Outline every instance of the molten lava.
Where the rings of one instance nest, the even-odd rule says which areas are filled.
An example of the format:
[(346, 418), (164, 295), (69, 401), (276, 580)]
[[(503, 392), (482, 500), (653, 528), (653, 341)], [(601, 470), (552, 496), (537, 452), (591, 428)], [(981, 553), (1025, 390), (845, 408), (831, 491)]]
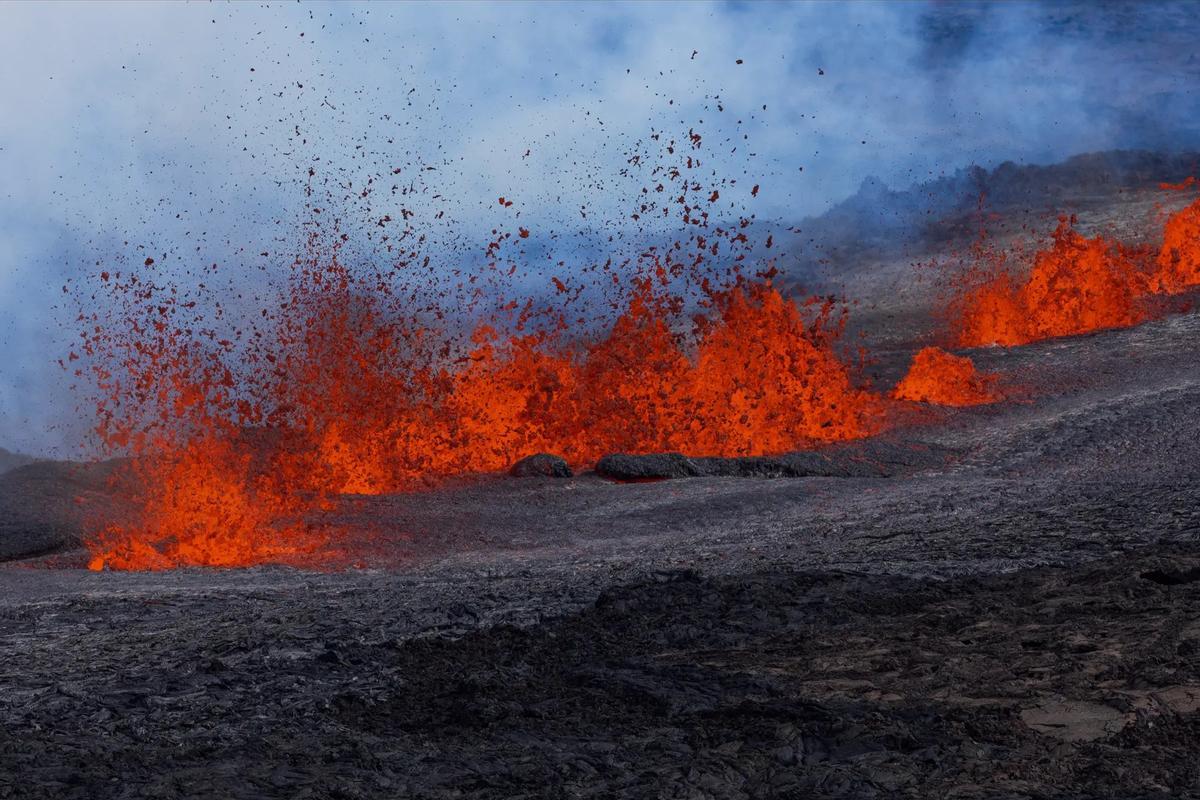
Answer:
[[(709, 207), (731, 193), (733, 181), (708, 187), (699, 181), (700, 160), (662, 142), (679, 166), (657, 167), (632, 219), (679, 213), (686, 241), (580, 270), (567, 282), (554, 275), (552, 300), (508, 299), (506, 278), (516, 272), (521, 251), (504, 264), (500, 254), (533, 236), (529, 229), (494, 230), (482, 268), (432, 267), (416, 248), (384, 268), (344, 265), (339, 253), (348, 237), (334, 230), (332, 250), (321, 252), (319, 225), (310, 236), (307, 251), (263, 289), (262, 304), (246, 311), (242, 286), (218, 296), (208, 291), (218, 266), (205, 269), (189, 290), (163, 277), (156, 259), (99, 275), (109, 294), (81, 313), (83, 348), (97, 392), (97, 437), (106, 454), (130, 457), (115, 486), (128, 501), (124, 516), (96, 521), (88, 535), (92, 569), (159, 569), (186, 566), (245, 566), (264, 562), (329, 565), (335, 537), (319, 523), (340, 495), (406, 491), (459, 475), (497, 471), (534, 452), (558, 453), (580, 468), (611, 452), (746, 456), (770, 454), (873, 435), (882, 428), (889, 400), (859, 385), (839, 345), (846, 313), (829, 300), (794, 302), (772, 285), (773, 267), (746, 279), (751, 214), (723, 226), (710, 221)], [(1000, 265), (959, 301), (959, 344), (1007, 344), (1137, 323), (1148, 316), (1142, 301), (1150, 291), (1177, 292), (1200, 283), (1200, 204), (1172, 217), (1158, 261), (1106, 240), (1079, 236), (1065, 220), (1024, 279)], [(999, 400), (996, 376), (978, 374), (970, 360), (927, 347), (891, 395), (897, 399), (963, 406)], [(398, 238), (424, 241), (410, 227)], [(231, 297), (241, 313), (226, 310)]]
[(141, 459), (126, 480), (131, 481), (131, 494), (137, 505), (133, 520), (111, 523), (94, 534), (89, 544), (92, 554), (89, 569), (156, 570), (187, 566), (230, 567), (268, 562), (307, 565), (325, 543), (324, 538), (308, 530), (296, 514), (305, 510), (279, 483), (251, 466), (252, 453), (226, 438), (203, 435), (158, 455)]
[(991, 403), (1002, 399), (998, 387), (999, 376), (991, 373), (979, 373), (969, 358), (948, 353), (938, 347), (927, 347), (916, 353), (906, 375), (893, 390), (892, 395), (895, 399), (949, 406), (962, 407)]
[[(1061, 219), (1050, 248), (1036, 253), (1029, 274), (1021, 276), (1007, 265), (1007, 255), (980, 251), (983, 279), (971, 282), (954, 301), (955, 339), (960, 346), (1000, 345), (1008, 346), (1105, 329), (1132, 326), (1155, 316), (1155, 295), (1174, 295), (1200, 286), (1200, 199), (1169, 217), (1164, 226), (1162, 246), (1156, 256), (1145, 248), (1134, 248), (1101, 237), (1087, 238), (1073, 230), (1074, 219)], [(1191, 182), (1172, 188), (1187, 188)]]
[(1200, 286), (1200, 199), (1172, 215), (1164, 225), (1163, 242), (1156, 263), (1157, 268), (1150, 285), (1154, 291), (1170, 294), (1176, 294)]
[(1102, 237), (1086, 238), (1072, 228), (1073, 221), (1063, 218), (1053, 236), (1053, 246), (1036, 254), (1029, 274), (1021, 279), (1000, 264), (985, 282), (968, 290), (959, 301), (957, 343), (962, 346), (1017, 345), (1049, 338), (1079, 334), (1100, 329), (1135, 325), (1148, 317), (1141, 301), (1147, 290), (1147, 277), (1137, 253)]
[(92, 569), (157, 569), (181, 566), (237, 566), (268, 562), (327, 564), (328, 537), (306, 527), (340, 495), (408, 491), (451, 476), (502, 470), (530, 452), (557, 452), (579, 467), (589, 465), (606, 453), (670, 451), (732, 456), (768, 454), (869, 435), (880, 429), (885, 400), (856, 384), (852, 368), (836, 351), (845, 318), (829, 300), (796, 304), (765, 279), (734, 278), (725, 289), (705, 288), (698, 312), (689, 320), (668, 268), (655, 267), (630, 277), (622, 310), (598, 335), (585, 336), (562, 324), (535, 332), (480, 323), (466, 340), (404, 312), (396, 294), (342, 264), (335, 255), (297, 262), (286, 300), (240, 341), (220, 338), (201, 305), (137, 272), (111, 278), (123, 314), (94, 326), (85, 339), (101, 387), (99, 436), (110, 449), (134, 456), (120, 488), (131, 503), (130, 515), (91, 532)]

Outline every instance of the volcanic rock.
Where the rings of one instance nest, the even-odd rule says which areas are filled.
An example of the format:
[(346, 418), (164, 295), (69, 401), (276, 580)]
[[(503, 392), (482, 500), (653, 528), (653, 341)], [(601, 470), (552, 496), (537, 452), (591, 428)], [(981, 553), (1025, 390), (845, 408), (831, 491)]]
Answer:
[(35, 461), (0, 474), (0, 561), (56, 551), (78, 545), (82, 534), (81, 512), (83, 500), (105, 502), (103, 492), (113, 463), (88, 464), (48, 461)]
[(596, 471), (603, 476), (619, 480), (639, 480), (696, 477), (791, 478), (816, 477), (861, 478), (887, 477), (945, 465), (958, 453), (952, 448), (916, 442), (893, 442), (882, 440), (866, 440), (827, 447), (819, 451), (800, 451), (771, 456), (729, 457), (687, 457), (678, 453), (668, 453), (641, 455), (615, 454), (605, 456), (596, 464)]
[(847, 477), (855, 471), (827, 456), (814, 452), (796, 452), (775, 456), (747, 457), (733, 458), (711, 457), (694, 459), (702, 474), (709, 476), (736, 477)]
[(538, 453), (521, 459), (512, 465), (509, 472), (513, 477), (540, 477), (569, 478), (573, 476), (573, 472), (565, 460), (559, 456), (543, 453)]
[(706, 474), (694, 461), (679, 453), (667, 453), (636, 455), (619, 453), (603, 456), (596, 465), (596, 471), (603, 476), (619, 480), (638, 480), (692, 477)]

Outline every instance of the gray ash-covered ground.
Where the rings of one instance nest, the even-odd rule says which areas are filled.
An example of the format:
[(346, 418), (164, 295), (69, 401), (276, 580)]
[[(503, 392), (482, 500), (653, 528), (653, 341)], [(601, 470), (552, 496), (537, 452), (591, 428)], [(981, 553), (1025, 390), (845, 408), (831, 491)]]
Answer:
[[(34, 463), (1, 475), (5, 557), (0, 582), (0, 797), (332, 797), (1111, 798), (1200, 796), (1200, 346), (1200, 315), (1183, 313), (1131, 329), (972, 354), (980, 367), (1008, 375), (1011, 399), (999, 405), (918, 415), (857, 451), (861, 468), (808, 477), (745, 477), (717, 472), (674, 480), (615, 482), (589, 472), (569, 478), (491, 476), (414, 494), (348, 500), (335, 516), (363, 567), (329, 574), (274, 568), (141, 574), (86, 572), (74, 537), (69, 497), (103, 486), (98, 472)], [(876, 378), (885, 386), (901, 375), (919, 331), (898, 328), (881, 336)]]

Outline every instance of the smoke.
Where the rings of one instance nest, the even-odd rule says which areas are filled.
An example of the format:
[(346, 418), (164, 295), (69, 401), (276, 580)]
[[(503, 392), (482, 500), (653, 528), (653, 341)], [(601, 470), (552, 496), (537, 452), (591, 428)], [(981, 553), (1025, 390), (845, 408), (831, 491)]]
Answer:
[[(829, 3), (432, 5), (8, 4), (0, 29), (0, 340), (0, 445), (43, 453), (72, 447), (88, 423), (56, 362), (71, 350), (77, 301), (88, 301), (87, 280), (102, 268), (147, 257), (182, 268), (216, 262), (252, 287), (261, 273), (299, 248), (307, 176), (348, 191), (393, 162), (414, 192), (402, 201), (415, 212), (444, 212), (428, 232), (431, 244), (465, 254), (497, 224), (496, 196), (513, 198), (523, 224), (538, 231), (588, 229), (627, 213), (636, 184), (619, 177), (631, 146), (654, 129), (675, 136), (693, 127), (706, 137), (705, 157), (716, 174), (763, 184), (758, 216), (790, 223), (823, 211), (872, 175), (897, 188), (973, 163), (1049, 162), (1080, 152), (1118, 148), (1194, 149), (1200, 139), (1199, 21), (1191, 4), (1102, 3), (982, 4)], [(369, 214), (399, 213), (400, 201), (376, 194)]]

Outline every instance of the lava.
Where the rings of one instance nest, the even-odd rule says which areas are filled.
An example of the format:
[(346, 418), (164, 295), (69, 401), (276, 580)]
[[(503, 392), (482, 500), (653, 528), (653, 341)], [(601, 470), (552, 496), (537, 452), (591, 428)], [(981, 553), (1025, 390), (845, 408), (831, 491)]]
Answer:
[(1029, 275), (1020, 278), (1001, 261), (986, 281), (967, 290), (958, 300), (957, 343), (961, 346), (1000, 345), (1009, 346), (1108, 328), (1132, 326), (1149, 318), (1141, 300), (1147, 292), (1147, 276), (1138, 253), (1103, 237), (1087, 238), (1073, 229), (1074, 219), (1063, 218), (1054, 233), (1052, 247), (1036, 253)]
[(998, 386), (999, 375), (978, 372), (970, 358), (951, 354), (937, 347), (926, 347), (915, 355), (907, 373), (892, 391), (892, 398), (947, 406), (962, 407), (992, 403), (1002, 399)]
[[(448, 289), (435, 269), (414, 283), (412, 265), (429, 266), (417, 250), (390, 268), (344, 264), (341, 235), (324, 251), (319, 232), (252, 311), (233, 314), (200, 283), (188, 289), (162, 278), (155, 260), (99, 275), (109, 299), (81, 317), (84, 349), (98, 393), (96, 434), (104, 453), (130, 457), (117, 480), (128, 513), (93, 523), (88, 538), (92, 569), (160, 569), (184, 566), (245, 566), (267, 562), (330, 565), (337, 535), (319, 521), (341, 495), (411, 491), (455, 476), (495, 472), (534, 452), (550, 452), (581, 468), (612, 452), (742, 456), (768, 455), (869, 436), (883, 430), (892, 399), (965, 406), (1000, 400), (997, 375), (979, 374), (970, 360), (930, 347), (917, 354), (905, 379), (886, 397), (862, 385), (842, 343), (846, 310), (829, 299), (792, 300), (773, 284), (774, 267), (746, 278), (749, 216), (724, 227), (711, 223), (708, 207), (723, 195), (676, 170), (655, 169), (656, 180), (679, 180), (681, 188), (667, 207), (643, 200), (633, 217), (679, 211), (687, 241), (596, 268), (600, 296), (554, 276), (552, 299), (508, 298), (503, 282), (518, 266), (500, 261), (505, 248), (531, 238), (529, 227), (493, 231), (485, 266)], [(1178, 292), (1198, 283), (1199, 203), (1170, 218), (1159, 257), (1099, 237), (1085, 238), (1063, 219), (1051, 248), (1035, 255), (1031, 272), (1022, 278), (1000, 258), (990, 277), (959, 298), (958, 344), (1012, 344), (1137, 323), (1149, 316), (1145, 300), (1153, 292)]]
[[(432, 268), (417, 248), (382, 266), (343, 256), (344, 234), (312, 224), (303, 252), (256, 293), (261, 305), (246, 309), (244, 287), (233, 286), (238, 314), (212, 288), (216, 264), (185, 286), (169, 279), (160, 260), (103, 270), (103, 294), (81, 316), (84, 351), (98, 392), (96, 435), (103, 453), (130, 458), (117, 487), (128, 512), (116, 520), (96, 520), (87, 539), (94, 569), (154, 569), (184, 566), (243, 566), (267, 562), (329, 564), (337, 535), (320, 521), (342, 495), (411, 491), (456, 476), (501, 471), (530, 453), (550, 451), (583, 468), (608, 453), (676, 451), (719, 456), (765, 455), (867, 436), (881, 430), (888, 401), (863, 385), (842, 341), (845, 308), (825, 298), (794, 301), (775, 287), (769, 258), (755, 277), (747, 277), (752, 216), (724, 206), (716, 223), (713, 204), (733, 204), (734, 181), (700, 182), (700, 135), (689, 131), (686, 154), (668, 139), (660, 146), (676, 163), (649, 168), (654, 188), (642, 192), (631, 218), (678, 219), (684, 238), (668, 247), (639, 245), (636, 254), (549, 278), (556, 290), (547, 296), (513, 296), (506, 281), (518, 268), (522, 244), (535, 234), (523, 224), (493, 230), (482, 266)], [(405, 214), (404, 238), (420, 239)], [(511, 198), (497, 206), (513, 214)]]
[(232, 567), (268, 562), (309, 565), (325, 545), (324, 537), (311, 531), (296, 515), (306, 509), (271, 476), (252, 467), (250, 450), (227, 438), (213, 435), (193, 438), (181, 446), (138, 460), (127, 480), (137, 509), (132, 520), (111, 523), (92, 535), (89, 545), (92, 554), (89, 569), (156, 570), (187, 566)]
[(1170, 294), (1177, 294), (1200, 285), (1200, 199), (1170, 216), (1164, 226), (1163, 241), (1156, 263), (1157, 269), (1152, 280), (1152, 287), (1155, 291)]
[[(834, 351), (841, 325), (830, 302), (797, 305), (767, 282), (746, 282), (712, 296), (711, 306), (687, 336), (672, 329), (669, 305), (648, 282), (640, 282), (611, 328), (598, 340), (573, 345), (557, 335), (502, 336), (488, 326), (477, 328), (463, 357), (437, 360), (447, 341), (430, 330), (404, 331), (367, 296), (352, 304), (346, 282), (289, 305), (310, 312), (302, 318), (285, 317), (268, 352), (253, 353), (249, 361), (276, 365), (257, 387), (249, 374), (237, 381), (218, 356), (197, 370), (193, 352), (174, 335), (154, 338), (158, 351), (140, 341), (133, 350), (150, 368), (133, 371), (151, 389), (145, 396), (174, 439), (140, 442), (133, 472), (135, 521), (109, 525), (92, 537), (93, 568), (152, 569), (186, 565), (225, 566), (301, 560), (320, 544), (302, 522), (339, 494), (405, 491), (448, 476), (502, 470), (530, 452), (559, 452), (575, 465), (593, 464), (603, 453), (675, 450), (711, 455), (758, 455), (869, 435), (879, 429), (882, 400), (854, 383), (851, 369)], [(125, 424), (107, 432), (111, 440), (130, 441)]]
[(1178, 294), (1200, 286), (1200, 199), (1168, 217), (1163, 229), (1163, 242), (1157, 254), (1145, 247), (1134, 247), (1100, 236), (1088, 238), (1075, 231), (1073, 218), (1061, 218), (1050, 247), (1036, 253), (1027, 275), (1010, 265), (1008, 255), (979, 248), (977, 268), (953, 302), (955, 341), (959, 346), (1016, 345), (1110, 328), (1130, 327), (1152, 318), (1163, 307), (1157, 296)]

